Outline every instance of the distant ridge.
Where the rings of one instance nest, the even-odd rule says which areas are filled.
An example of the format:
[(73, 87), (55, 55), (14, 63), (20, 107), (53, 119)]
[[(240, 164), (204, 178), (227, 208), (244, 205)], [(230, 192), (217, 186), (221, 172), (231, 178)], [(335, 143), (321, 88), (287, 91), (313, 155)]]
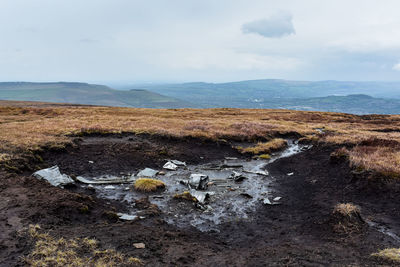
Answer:
[(0, 82), (0, 100), (7, 100), (30, 101), (82, 104), (111, 106), (124, 107), (162, 108), (173, 108), (194, 107), (196, 106), (186, 101), (182, 101), (171, 97), (164, 96), (160, 94), (142, 89), (135, 89), (127, 91), (115, 90), (103, 85), (73, 82), (55, 82), (43, 83), (21, 82)]

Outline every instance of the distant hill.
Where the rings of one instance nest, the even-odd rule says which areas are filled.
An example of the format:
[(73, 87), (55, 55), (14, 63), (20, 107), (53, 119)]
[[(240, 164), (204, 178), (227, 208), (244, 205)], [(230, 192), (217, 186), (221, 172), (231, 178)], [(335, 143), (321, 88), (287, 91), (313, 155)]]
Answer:
[(34, 101), (82, 104), (111, 106), (130, 107), (157, 108), (170, 108), (193, 107), (196, 106), (187, 102), (170, 97), (164, 96), (157, 93), (141, 89), (125, 90), (115, 90), (103, 85), (98, 85), (83, 83), (60, 82), (54, 83), (41, 83), (19, 82), (4, 82), (0, 84), (0, 100), (7, 100)]
[[(195, 83), (167, 84), (154, 85), (150, 84), (140, 86), (142, 88), (168, 96), (175, 97), (191, 102), (195, 101), (204, 106), (215, 106), (238, 105), (249, 107), (246, 103), (253, 100), (258, 100), (263, 101), (267, 99), (323, 97), (337, 95), (364, 94), (379, 98), (396, 98), (400, 99), (400, 82), (353, 82), (331, 81), (294, 81), (271, 79), (255, 80), (225, 83), (205, 83), (199, 82)], [(131, 86), (130, 88), (136, 88)]]

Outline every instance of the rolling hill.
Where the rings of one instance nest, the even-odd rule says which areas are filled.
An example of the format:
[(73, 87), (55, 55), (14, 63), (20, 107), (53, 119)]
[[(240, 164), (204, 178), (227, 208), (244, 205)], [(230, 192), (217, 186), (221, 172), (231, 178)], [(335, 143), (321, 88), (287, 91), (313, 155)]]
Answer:
[(5, 82), (0, 84), (0, 100), (34, 101), (81, 104), (98, 105), (123, 107), (166, 108), (194, 107), (193, 104), (170, 97), (164, 96), (154, 92), (138, 89), (124, 91), (120, 90), (115, 90), (103, 85), (99, 85), (83, 83), (60, 82), (54, 83), (41, 83), (19, 82)]

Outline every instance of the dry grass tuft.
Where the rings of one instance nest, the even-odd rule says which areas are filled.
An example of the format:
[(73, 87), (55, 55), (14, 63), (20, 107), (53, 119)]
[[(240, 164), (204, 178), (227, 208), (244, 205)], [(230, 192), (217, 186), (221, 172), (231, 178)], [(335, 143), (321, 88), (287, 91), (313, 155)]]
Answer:
[(165, 187), (165, 183), (160, 180), (147, 178), (140, 178), (135, 181), (134, 188), (135, 190), (143, 192), (154, 192), (158, 190), (166, 188)]
[(258, 158), (267, 160), (272, 158), (271, 157), (269, 154), (261, 154), (263, 155), (259, 155)]
[(24, 258), (25, 263), (31, 266), (69, 266), (73, 267), (84, 266), (93, 266), (100, 267), (104, 266), (139, 265), (143, 265), (143, 262), (137, 258), (128, 257), (112, 249), (104, 250), (98, 250), (99, 246), (97, 241), (93, 239), (85, 238), (66, 239), (62, 238), (57, 239), (46, 233), (41, 233), (39, 225), (30, 225), (28, 231), (29, 236), (35, 241), (34, 249), (29, 255)]
[(377, 253), (375, 253), (371, 254), (371, 256), (380, 258), (391, 261), (395, 263), (400, 264), (400, 249), (398, 248), (390, 248), (382, 250), (381, 250)]
[(198, 200), (189, 193), (191, 192), (186, 191), (180, 194), (175, 194), (173, 198), (175, 199), (179, 199), (188, 200), (194, 202), (198, 202)]
[(242, 153), (250, 153), (256, 155), (263, 153), (266, 154), (283, 149), (284, 148), (288, 145), (286, 140), (280, 138), (276, 138), (266, 143), (259, 142), (256, 146), (244, 148), (238, 147), (238, 150)]
[(355, 213), (360, 213), (360, 208), (357, 206), (353, 204), (349, 203), (339, 203), (341, 204), (337, 204), (334, 208), (334, 213), (339, 213), (344, 216), (351, 216)]
[(400, 178), (400, 151), (396, 148), (391, 147), (373, 146), (358, 146), (349, 151), (349, 156), (350, 162), (352, 167), (356, 167), (361, 168), (367, 170), (371, 170), (376, 171), (388, 177), (396, 178)]
[(360, 232), (365, 226), (365, 222), (361, 216), (361, 211), (359, 207), (353, 204), (349, 203), (340, 203), (335, 206), (332, 214), (332, 218), (334, 223), (333, 228), (335, 232), (348, 234)]

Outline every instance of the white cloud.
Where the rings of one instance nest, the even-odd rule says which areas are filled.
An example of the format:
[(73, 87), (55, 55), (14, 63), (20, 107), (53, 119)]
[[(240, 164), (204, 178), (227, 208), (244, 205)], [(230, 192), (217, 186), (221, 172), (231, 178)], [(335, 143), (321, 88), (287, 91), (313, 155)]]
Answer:
[(296, 33), (292, 21), (292, 15), (287, 12), (281, 11), (269, 17), (269, 18), (257, 20), (243, 24), (242, 29), (242, 33), (251, 33), (258, 34), (264, 37), (269, 38), (279, 38)]

